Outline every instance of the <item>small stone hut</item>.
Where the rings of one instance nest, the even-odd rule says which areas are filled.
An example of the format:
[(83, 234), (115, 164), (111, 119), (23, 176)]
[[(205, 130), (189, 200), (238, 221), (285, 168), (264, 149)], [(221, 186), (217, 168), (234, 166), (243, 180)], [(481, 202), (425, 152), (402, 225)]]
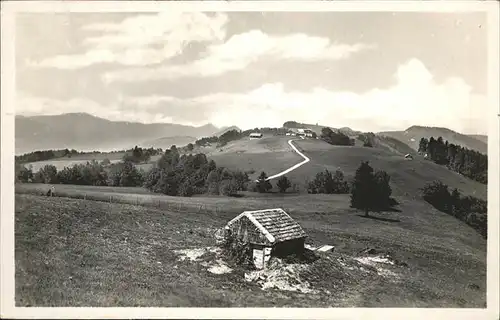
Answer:
[(245, 211), (227, 223), (224, 232), (243, 242), (250, 245), (253, 252), (253, 259), (254, 263), (257, 268), (264, 268), (267, 261), (273, 256), (281, 257), (292, 254), (302, 254), (304, 251), (304, 243), (307, 235), (299, 224), (293, 219), (282, 209), (278, 208), (274, 209), (269, 209), (253, 211)]

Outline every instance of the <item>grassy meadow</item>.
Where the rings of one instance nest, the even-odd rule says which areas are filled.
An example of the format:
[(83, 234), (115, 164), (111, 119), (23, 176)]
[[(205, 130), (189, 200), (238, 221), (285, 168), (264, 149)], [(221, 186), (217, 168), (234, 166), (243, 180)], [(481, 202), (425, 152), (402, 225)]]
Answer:
[[(232, 210), (199, 213), (194, 210), (178, 211), (125, 204), (76, 199), (16, 194), (16, 306), (103, 306), (263, 307), (277, 306), (314, 307), (338, 306), (345, 307), (484, 307), (486, 279), (486, 242), (472, 229), (449, 216), (433, 210), (425, 205), (411, 201), (403, 202), (400, 214), (391, 214), (393, 220), (366, 219), (348, 207), (348, 197), (344, 195), (318, 198), (310, 203), (322, 202), (327, 211), (307, 212), (295, 207), (291, 216), (298, 221), (309, 235), (308, 243), (336, 245), (335, 252), (309, 266), (307, 278), (315, 287), (329, 290), (330, 295), (307, 294), (275, 290), (262, 290), (255, 284), (244, 282), (243, 271), (236, 269), (230, 274), (214, 275), (192, 261), (178, 261), (173, 251), (178, 249), (214, 246), (213, 233), (235, 215), (237, 205), (245, 206), (246, 199), (233, 204)], [(408, 266), (393, 269), (399, 276), (392, 281), (377, 274), (356, 269), (352, 260), (366, 246), (389, 253)], [(298, 197), (288, 202), (297, 204), (305, 198)], [(337, 261), (345, 261), (344, 266)]]

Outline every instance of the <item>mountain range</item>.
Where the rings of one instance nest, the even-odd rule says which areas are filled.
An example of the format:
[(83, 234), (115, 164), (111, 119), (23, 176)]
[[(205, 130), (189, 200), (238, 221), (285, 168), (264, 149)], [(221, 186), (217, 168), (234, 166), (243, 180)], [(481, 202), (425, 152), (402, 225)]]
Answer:
[[(199, 138), (210, 136), (219, 136), (230, 130), (240, 130), (235, 126), (218, 128), (212, 124), (207, 124), (199, 127), (169, 123), (158, 123), (146, 124), (133, 122), (111, 121), (84, 113), (67, 113), (69, 114), (38, 116), (16, 116), (15, 125), (15, 153), (20, 154), (40, 150), (69, 148), (81, 151), (89, 151), (98, 150), (103, 151), (127, 149), (136, 145), (144, 147), (167, 148), (173, 145), (183, 146)], [(446, 128), (413, 126), (403, 131), (388, 131), (376, 133), (380, 138), (387, 137), (399, 141), (417, 151), (420, 137), (442, 136), (444, 140), (487, 154), (487, 137), (480, 135), (465, 135)], [(362, 132), (344, 126), (338, 130), (354, 138)], [(288, 122), (303, 127), (308, 127), (320, 133), (323, 126), (303, 124), (295, 122)]]
[(159, 123), (147, 124), (131, 122), (111, 121), (84, 113), (69, 113), (60, 115), (40, 116), (16, 116), (15, 123), (15, 149), (17, 154), (40, 150), (69, 148), (81, 151), (102, 150), (100, 151), (127, 149), (137, 145), (144, 146), (161, 144), (161, 139), (168, 138), (168, 144), (184, 145), (186, 141), (193, 141), (198, 138), (213, 135), (222, 129), (210, 124), (198, 127), (167, 123)]

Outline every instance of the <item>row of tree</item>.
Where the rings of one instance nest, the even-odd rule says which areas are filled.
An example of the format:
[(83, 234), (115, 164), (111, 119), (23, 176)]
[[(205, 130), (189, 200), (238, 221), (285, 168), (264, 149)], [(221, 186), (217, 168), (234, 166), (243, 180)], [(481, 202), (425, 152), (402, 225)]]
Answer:
[(205, 154), (180, 154), (177, 148), (174, 146), (163, 154), (151, 170), (145, 175), (144, 187), (152, 191), (173, 196), (191, 196), (197, 194), (218, 194), (231, 195), (244, 190), (249, 179), (246, 173), (239, 171), (232, 171), (222, 167), (217, 167), (213, 160), (208, 160)]
[(195, 144), (199, 146), (208, 146), (216, 143), (217, 147), (225, 146), (228, 142), (241, 139), (247, 131), (242, 131), (234, 129), (224, 132), (221, 136), (204, 137), (195, 141)]
[(335, 132), (330, 128), (326, 127), (321, 130), (321, 133), (320, 138), (326, 142), (333, 145), (351, 146), (355, 144), (355, 140), (350, 138), (345, 134), (339, 131)]
[(450, 192), (449, 187), (437, 179), (436, 181), (426, 184), (422, 190), (424, 200), (431, 204), (437, 209), (445, 213), (449, 214), (466, 223), (479, 232), (480, 232), (483, 237), (487, 238), (487, 201), (471, 196), (462, 196), (460, 192), (455, 188)]
[(142, 186), (145, 174), (143, 170), (138, 169), (132, 162), (128, 161), (111, 164), (106, 161), (99, 163), (95, 160), (82, 164), (75, 164), (70, 167), (66, 167), (58, 171), (54, 165), (46, 165), (40, 168), (37, 172), (33, 173), (32, 168), (27, 168), (22, 164), (16, 163), (16, 181), (21, 182), (28, 182), (52, 184), (65, 184), (82, 185), (105, 186), (120, 186), (131, 187)]
[(75, 155), (79, 153), (77, 150), (71, 149), (73, 150), (65, 149), (61, 149), (57, 150), (50, 150), (36, 151), (28, 153), (15, 157), (15, 162), (26, 163), (31, 162), (42, 161), (68, 156)]
[(139, 163), (144, 163), (149, 161), (151, 157), (160, 153), (161, 151), (157, 149), (151, 148), (143, 148), (136, 146), (135, 147), (131, 149), (126, 151), (125, 155), (123, 157), (123, 161), (126, 162), (130, 162), (138, 164)]
[(75, 155), (101, 154), (106, 153), (120, 153), (124, 152), (127, 154), (124, 156), (131, 158), (129, 160), (135, 162), (138, 158), (140, 162), (144, 161), (143, 157), (158, 155), (164, 151), (160, 148), (140, 148), (136, 147), (131, 149), (107, 152), (96, 151), (88, 152), (81, 152), (74, 149), (66, 149), (50, 150), (36, 151), (17, 156), (15, 157), (15, 161), (19, 163), (25, 163), (43, 161), (59, 158), (66, 157), (70, 158)]
[(448, 168), (480, 183), (487, 184), (488, 160), (487, 155), (445, 141), (439, 136), (436, 140), (433, 136), (429, 139), (425, 138), (421, 138), (418, 151), (422, 153), (426, 153), (431, 160), (438, 164), (447, 166)]

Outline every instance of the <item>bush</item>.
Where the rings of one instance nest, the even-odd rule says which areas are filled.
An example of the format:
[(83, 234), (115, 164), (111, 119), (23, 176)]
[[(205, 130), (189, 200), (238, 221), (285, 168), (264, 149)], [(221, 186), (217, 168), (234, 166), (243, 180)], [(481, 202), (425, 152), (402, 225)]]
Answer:
[(223, 253), (225, 255), (227, 260), (231, 261), (235, 264), (247, 269), (254, 269), (253, 258), (253, 251), (249, 244), (242, 241), (236, 238), (229, 231), (226, 232), (224, 241), (222, 245)]
[(279, 190), (281, 193), (285, 193), (287, 189), (291, 187), (291, 183), (287, 177), (285, 176), (281, 176), (283, 177), (280, 177), (277, 183), (277, 186)]
[(58, 182), (57, 172), (57, 168), (53, 165), (45, 165), (44, 167), (40, 168), (38, 172), (34, 174), (34, 182), (39, 183), (41, 183), (54, 184)]
[(261, 173), (256, 184), (256, 190), (260, 193), (265, 193), (271, 190), (272, 188), (271, 182), (268, 179), (267, 181), (267, 176), (265, 172), (261, 172)]
[(16, 173), (15, 178), (16, 182), (22, 182), (26, 183), (28, 182), (32, 182), (34, 177), (31, 167), (27, 168), (24, 165), (16, 163), (15, 166)]
[(308, 193), (317, 194), (317, 193), (332, 194), (344, 194), (349, 192), (349, 188), (348, 184), (344, 179), (344, 175), (342, 171), (338, 170), (337, 169), (334, 176), (329, 170), (325, 170), (325, 171), (317, 173), (314, 179), (307, 184)]
[(221, 181), (219, 188), (221, 194), (223, 195), (230, 196), (235, 195), (238, 191), (238, 187), (237, 183), (235, 179), (231, 179), (233, 180), (225, 180)]

